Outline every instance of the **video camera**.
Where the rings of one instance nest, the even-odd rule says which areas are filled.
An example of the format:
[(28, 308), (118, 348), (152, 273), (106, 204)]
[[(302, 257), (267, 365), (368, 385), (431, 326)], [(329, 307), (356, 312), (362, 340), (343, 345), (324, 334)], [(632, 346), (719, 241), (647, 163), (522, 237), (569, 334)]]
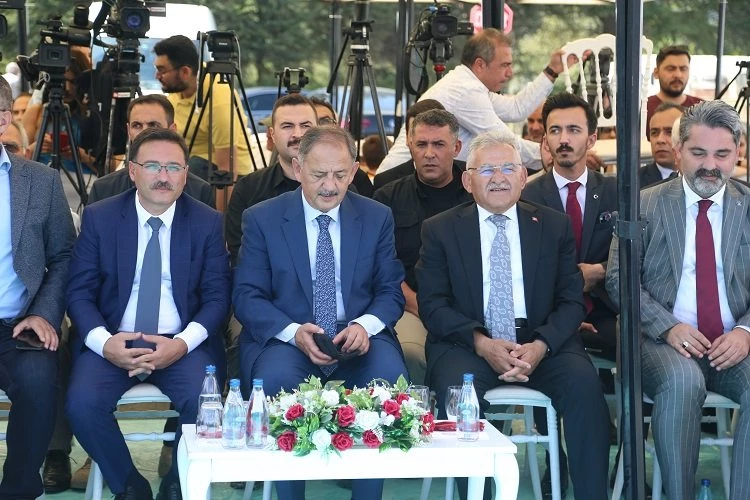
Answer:
[(296, 93), (300, 93), (303, 87), (309, 83), (309, 79), (305, 74), (305, 68), (293, 68), (285, 67), (283, 71), (275, 73), (275, 77), (279, 80), (279, 89), (283, 85), (289, 94)]
[(210, 53), (214, 61), (221, 62), (237, 62), (239, 54), (239, 43), (236, 35), (234, 31), (228, 31), (224, 32), (215, 30), (208, 32), (198, 32), (197, 38), (199, 42), (201, 56), (203, 52), (204, 45)]
[(411, 38), (411, 42), (427, 42), (433, 39), (437, 41), (445, 41), (457, 35), (473, 35), (473, 25), (469, 22), (461, 22), (454, 16), (450, 15), (450, 7), (445, 4), (440, 4), (436, 3), (424, 10), (412, 33)]
[[(119, 0), (109, 13), (108, 22), (102, 26), (106, 34), (111, 37), (119, 39), (134, 39), (145, 38), (150, 28), (150, 10), (142, 0)], [(103, 6), (102, 9), (107, 8)]]

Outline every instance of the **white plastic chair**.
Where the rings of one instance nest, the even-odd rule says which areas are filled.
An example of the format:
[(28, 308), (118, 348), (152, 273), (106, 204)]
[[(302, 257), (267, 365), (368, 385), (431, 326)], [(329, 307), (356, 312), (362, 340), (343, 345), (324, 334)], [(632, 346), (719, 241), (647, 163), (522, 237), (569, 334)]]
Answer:
[[(536, 500), (542, 499), (541, 482), (536, 451), (536, 445), (540, 443), (549, 449), (552, 498), (556, 500), (561, 500), (558, 438), (557, 415), (550, 398), (540, 392), (526, 387), (511, 385), (506, 385), (497, 387), (486, 392), (484, 398), (492, 406), (523, 406), (523, 413), (500, 412), (496, 413), (485, 412), (485, 418), (490, 421), (505, 421), (505, 427), (503, 433), (507, 435), (511, 441), (517, 444), (526, 444), (526, 454), (534, 492)], [(547, 415), (548, 435), (541, 435), (534, 432), (533, 407), (544, 407)], [(525, 433), (510, 435), (510, 423), (514, 420), (524, 420)], [(432, 478), (424, 478), (420, 500), (428, 499)], [(453, 499), (454, 485), (454, 478), (447, 478), (445, 500)]]
[[(158, 403), (171, 404), (171, 400), (152, 384), (146, 383), (140, 383), (125, 392), (118, 402), (118, 406), (140, 403)], [(113, 413), (117, 419), (162, 419), (179, 416), (178, 412), (170, 409), (164, 410), (131, 410), (119, 409)], [(102, 500), (103, 478), (99, 466), (92, 459), (92, 465), (88, 480), (85, 496), (85, 500)], [(124, 434), (124, 438), (128, 441), (169, 441), (175, 439), (175, 432), (154, 432), (150, 433), (132, 433)]]

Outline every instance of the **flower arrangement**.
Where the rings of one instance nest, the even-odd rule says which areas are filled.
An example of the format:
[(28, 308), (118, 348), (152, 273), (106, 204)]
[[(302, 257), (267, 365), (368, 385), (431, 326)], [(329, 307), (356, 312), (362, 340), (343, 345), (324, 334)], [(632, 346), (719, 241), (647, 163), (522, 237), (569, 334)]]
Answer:
[(393, 386), (382, 380), (375, 380), (365, 388), (346, 389), (340, 381), (330, 381), (323, 387), (319, 378), (312, 376), (290, 393), (282, 391), (270, 401), (269, 433), (274, 439), (271, 447), (303, 456), (316, 450), (326, 455), (332, 453), (339, 454), (357, 444), (383, 451), (390, 448), (398, 448), (405, 451), (426, 441), (434, 429), (433, 415), (408, 394), (408, 382), (401, 376)]

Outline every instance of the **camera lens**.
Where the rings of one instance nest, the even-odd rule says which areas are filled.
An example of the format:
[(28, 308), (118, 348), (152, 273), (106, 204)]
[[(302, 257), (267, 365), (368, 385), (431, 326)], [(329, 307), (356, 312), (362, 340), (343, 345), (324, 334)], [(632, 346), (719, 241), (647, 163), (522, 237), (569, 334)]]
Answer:
[(132, 30), (136, 30), (140, 29), (143, 24), (143, 20), (142, 16), (137, 13), (132, 13), (125, 18), (125, 24), (127, 28)]

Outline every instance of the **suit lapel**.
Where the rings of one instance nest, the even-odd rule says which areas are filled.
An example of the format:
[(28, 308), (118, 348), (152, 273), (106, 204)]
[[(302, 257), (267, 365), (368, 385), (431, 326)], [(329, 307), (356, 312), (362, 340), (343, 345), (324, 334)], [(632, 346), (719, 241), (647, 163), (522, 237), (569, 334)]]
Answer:
[(750, 197), (739, 192), (730, 181), (727, 186), (724, 198), (724, 209), (722, 227), (722, 259), (724, 263), (724, 278), (727, 285), (727, 293), (731, 293), (729, 285), (733, 276), (734, 270), (737, 263), (735, 257), (739, 248), (741, 232), (745, 225), (740, 222), (746, 219)]
[(476, 204), (472, 204), (458, 212), (455, 221), (454, 229), (455, 241), (463, 243), (458, 246), (465, 274), (471, 301), (474, 306), (474, 317), (480, 321), (484, 321), (483, 300), (483, 284), (481, 242), (478, 213)]
[(529, 204), (519, 201), (517, 204), (517, 209), (520, 237), (522, 252), (522, 264), (525, 298), (527, 313), (531, 310), (532, 303), (531, 299), (534, 295), (533, 287), (535, 279), (535, 274), (538, 268), (539, 250), (542, 244), (542, 221), (538, 216), (538, 212), (536, 208)]
[(192, 260), (191, 252), (191, 232), (189, 222), (189, 209), (183, 198), (184, 194), (177, 201), (171, 230), (170, 251), (170, 269), (172, 284), (172, 295), (183, 325), (187, 323), (183, 320), (187, 317), (188, 290), (189, 286), (190, 264)]
[(301, 196), (302, 196), (301, 189), (298, 188), (295, 192), (295, 196), (290, 197), (284, 216), (284, 221), (282, 224), (282, 232), (288, 247), (295, 270), (311, 310), (313, 309), (313, 296), (311, 270), (308, 252), (308, 245), (306, 233), (306, 224)]
[(662, 217), (665, 222), (664, 229), (669, 250), (669, 259), (672, 267), (674, 283), (676, 284), (675, 292), (679, 286), (685, 249), (685, 234), (686, 212), (682, 182), (673, 182), (665, 192), (659, 205)]
[(31, 177), (28, 169), (24, 168), (23, 162), (14, 162), (10, 170), (11, 216), (11, 225), (12, 253), (15, 257), (26, 217), (31, 188)]
[(551, 170), (541, 179), (542, 183), (542, 192), (544, 201), (544, 205), (563, 213), (566, 213), (565, 208), (560, 197), (560, 192), (555, 181), (552, 171)]
[(123, 200), (123, 206), (121, 212), (121, 220), (122, 228), (117, 231), (117, 244), (116, 248), (117, 256), (118, 284), (118, 318), (122, 318), (132, 291), (137, 259), (138, 237), (138, 222), (134, 197), (137, 191), (133, 191), (131, 196), (126, 196)]
[(358, 256), (362, 230), (362, 221), (359, 214), (351, 200), (348, 193), (342, 201), (339, 212), (340, 228), (340, 248), (341, 270), (341, 289), (343, 301), (346, 308), (352, 285), (357, 256)]
[(603, 187), (603, 183), (597, 175), (589, 170), (587, 179), (585, 207), (583, 217), (582, 240), (580, 254), (578, 260), (583, 262), (588, 251), (592, 238), (593, 231), (596, 223), (596, 219), (600, 209), (601, 193)]

